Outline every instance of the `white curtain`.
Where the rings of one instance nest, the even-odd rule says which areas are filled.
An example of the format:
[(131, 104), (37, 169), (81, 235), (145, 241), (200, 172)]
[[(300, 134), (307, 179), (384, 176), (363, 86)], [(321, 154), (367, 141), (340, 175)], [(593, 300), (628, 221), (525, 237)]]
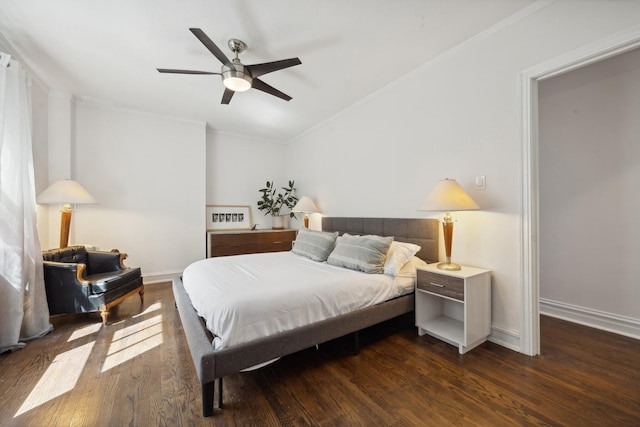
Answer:
[(42, 336), (52, 330), (44, 285), (41, 249), (37, 231), (34, 177), (31, 132), (31, 113), (30, 78), (17, 61), (11, 59), (9, 55), (0, 52), (0, 275), (0, 353), (10, 350), (15, 350), (24, 346), (24, 341)]

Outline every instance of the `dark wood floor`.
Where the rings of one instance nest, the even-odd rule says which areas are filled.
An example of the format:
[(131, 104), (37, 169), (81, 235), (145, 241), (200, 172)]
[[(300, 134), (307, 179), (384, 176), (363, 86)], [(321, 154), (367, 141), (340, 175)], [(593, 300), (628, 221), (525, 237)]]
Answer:
[(492, 426), (540, 425), (595, 426), (640, 426), (640, 341), (549, 318), (542, 317), (542, 356), (528, 357), (488, 342), (461, 357), (455, 348), (427, 336), (418, 337), (410, 317), (400, 318), (363, 332), (361, 353), (357, 356), (350, 355), (349, 342), (341, 340), (289, 356), (261, 370), (229, 376), (225, 382), (225, 409), (208, 418), (201, 418), (200, 391), (168, 283), (147, 286), (142, 309), (138, 297), (129, 298), (112, 313), (112, 324), (101, 329), (99, 315), (58, 316), (52, 319), (56, 331), (15, 353), (0, 355), (0, 426), (95, 426), (320, 425), (326, 426), (355, 425), (469, 425)]

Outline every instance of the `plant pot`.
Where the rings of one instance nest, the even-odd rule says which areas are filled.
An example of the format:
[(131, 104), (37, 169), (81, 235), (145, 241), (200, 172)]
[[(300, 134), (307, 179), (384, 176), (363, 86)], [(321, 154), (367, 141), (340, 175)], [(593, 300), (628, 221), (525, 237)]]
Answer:
[(284, 229), (285, 227), (285, 218), (282, 214), (277, 216), (273, 216), (272, 219), (272, 229)]

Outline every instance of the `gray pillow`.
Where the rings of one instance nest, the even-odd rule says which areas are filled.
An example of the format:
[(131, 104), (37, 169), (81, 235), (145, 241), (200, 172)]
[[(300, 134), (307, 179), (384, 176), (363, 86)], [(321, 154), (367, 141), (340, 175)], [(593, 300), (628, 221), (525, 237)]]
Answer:
[(343, 235), (336, 241), (336, 245), (327, 260), (327, 263), (334, 265), (368, 273), (383, 273), (386, 256), (394, 237), (384, 237), (372, 235), (358, 236)]
[(307, 257), (315, 261), (322, 262), (326, 261), (334, 246), (339, 232), (323, 232), (305, 229), (299, 230), (293, 245), (292, 252), (299, 255)]

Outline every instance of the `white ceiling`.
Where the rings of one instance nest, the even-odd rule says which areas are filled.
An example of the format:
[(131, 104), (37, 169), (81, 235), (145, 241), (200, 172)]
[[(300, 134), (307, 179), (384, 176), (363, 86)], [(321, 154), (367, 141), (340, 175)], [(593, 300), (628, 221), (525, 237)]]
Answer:
[[(117, 106), (191, 120), (206, 121), (210, 129), (285, 142), (290, 140), (421, 65), (530, 4), (532, 0), (131, 0), (0, 0), (0, 33), (26, 64), (49, 89), (69, 93), (78, 98), (111, 103)], [(239, 38), (248, 44), (248, 50), (239, 56), (244, 65), (298, 57), (302, 65), (265, 75), (260, 79), (293, 97), (289, 103), (256, 90), (236, 94), (229, 105), (220, 105), (223, 87), (219, 76), (159, 74), (155, 68), (193, 69), (219, 72), (221, 63), (188, 31), (192, 27), (200, 28), (231, 58), (226, 42), (231, 38)]]

